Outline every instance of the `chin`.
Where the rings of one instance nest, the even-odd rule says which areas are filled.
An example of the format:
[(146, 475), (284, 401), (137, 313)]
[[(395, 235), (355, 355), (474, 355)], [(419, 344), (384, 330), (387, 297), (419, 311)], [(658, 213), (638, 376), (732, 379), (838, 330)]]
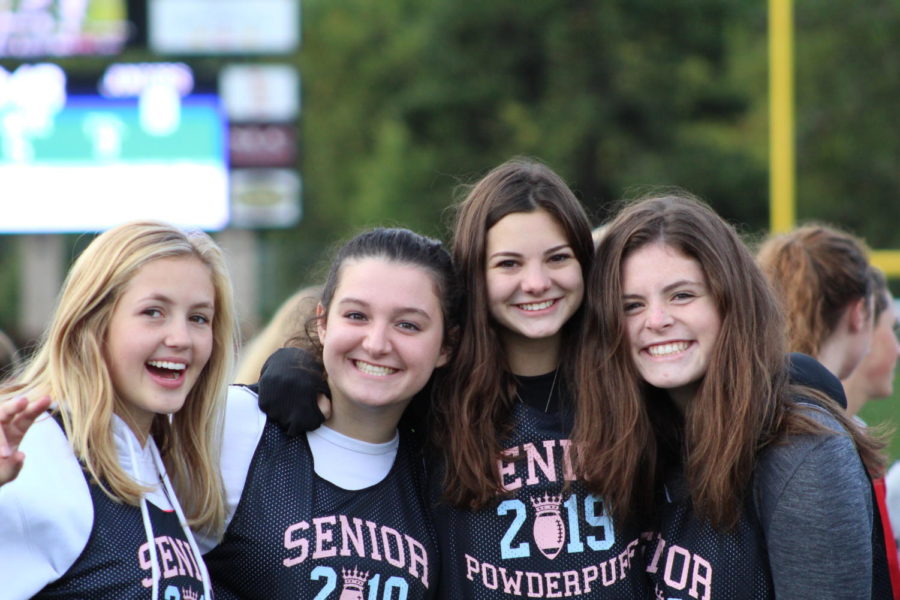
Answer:
[(874, 396), (875, 398), (888, 399), (893, 396), (894, 390), (892, 385), (889, 385), (884, 388), (880, 390), (878, 390)]

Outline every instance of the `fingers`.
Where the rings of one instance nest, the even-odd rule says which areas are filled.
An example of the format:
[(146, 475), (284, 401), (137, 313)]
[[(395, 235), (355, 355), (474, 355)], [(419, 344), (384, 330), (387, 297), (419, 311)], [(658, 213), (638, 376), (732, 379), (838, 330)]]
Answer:
[(21, 470), (23, 465), (25, 456), (22, 452), (15, 452), (10, 457), (0, 459), (0, 486), (16, 478)]
[(0, 424), (5, 425), (9, 423), (15, 415), (19, 413), (27, 407), (28, 401), (26, 397), (19, 397), (4, 402), (0, 402)]
[(49, 408), (51, 404), (51, 400), (49, 396), (45, 396), (31, 403), (30, 402), (18, 419), (27, 419), (28, 427), (39, 416)]
[(5, 459), (11, 458), (15, 452), (21, 440), (36, 418), (48, 409), (51, 403), (50, 398), (46, 396), (29, 403), (26, 397), (17, 398), (0, 404), (0, 458)]
[(27, 398), (23, 397), (19, 397), (5, 402), (0, 403), (0, 458), (5, 459), (11, 458), (13, 450), (10, 445), (11, 443), (7, 438), (14, 437), (11, 430), (13, 421), (27, 406)]

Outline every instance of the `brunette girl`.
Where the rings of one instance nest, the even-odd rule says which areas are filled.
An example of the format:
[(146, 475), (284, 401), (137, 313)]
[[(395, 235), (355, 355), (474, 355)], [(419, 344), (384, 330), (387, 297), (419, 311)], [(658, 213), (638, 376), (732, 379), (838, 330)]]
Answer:
[[(876, 444), (850, 422), (835, 404), (807, 389), (790, 387), (785, 357), (784, 326), (778, 304), (758, 266), (733, 229), (703, 203), (682, 195), (646, 199), (625, 208), (610, 225), (598, 251), (596, 267), (588, 285), (589, 303), (595, 312), (585, 328), (582, 345), (593, 349), (594, 360), (582, 362), (579, 381), (599, 398), (616, 399), (606, 409), (650, 422), (653, 432), (633, 439), (643, 450), (642, 462), (659, 485), (657, 530), (647, 537), (646, 568), (661, 598), (891, 598), (882, 549), (877, 548), (877, 518), (866, 468), (876, 475), (883, 469)], [(647, 482), (637, 481), (633, 496), (648, 495)], [(605, 376), (595, 379), (597, 366)]]
[(425, 494), (420, 448), (396, 428), (403, 412), (431, 378), (433, 371), (448, 361), (457, 309), (456, 283), (449, 255), (440, 243), (403, 229), (376, 229), (357, 236), (338, 252), (323, 288), (314, 323), (319, 355), (330, 388), (332, 412), (322, 427), (305, 435), (289, 436), (258, 410), (255, 388), (231, 387), (225, 428), (227, 441), (221, 461), (227, 495), (227, 527), (223, 540), (205, 539), (204, 547), (216, 546), (206, 557), (216, 587), (216, 599), (318, 598), (323, 599), (374, 598), (426, 599), (434, 597), (440, 566)]
[[(45, 598), (210, 598), (210, 582), (188, 525), (210, 533), (222, 528), (225, 504), (216, 464), (222, 401), (236, 346), (234, 315), (230, 282), (219, 247), (204, 233), (187, 233), (158, 222), (129, 223), (101, 234), (81, 253), (69, 272), (43, 343), (18, 377), (2, 391), (3, 429), (14, 445), (21, 438), (20, 450), (4, 452), (11, 461), (0, 490), (0, 576), (4, 599)], [(56, 403), (49, 416), (27, 425), (48, 400), (25, 407), (23, 396), (52, 398)]]
[[(466, 292), (459, 351), (443, 378), (437, 381), (436, 425), (433, 429), (443, 469), (435, 515), (443, 557), (442, 597), (495, 599), (523, 597), (618, 598), (644, 597), (642, 568), (637, 554), (638, 530), (625, 522), (613, 521), (604, 486), (583, 477), (584, 469), (573, 450), (580, 439), (572, 435), (573, 425), (584, 411), (574, 380), (579, 353), (578, 336), (583, 325), (584, 280), (593, 260), (593, 244), (589, 221), (581, 205), (561, 178), (544, 164), (518, 158), (500, 165), (479, 181), (458, 208), (452, 254)], [(580, 435), (587, 438), (600, 421), (579, 424)], [(627, 427), (616, 433), (629, 436)]]

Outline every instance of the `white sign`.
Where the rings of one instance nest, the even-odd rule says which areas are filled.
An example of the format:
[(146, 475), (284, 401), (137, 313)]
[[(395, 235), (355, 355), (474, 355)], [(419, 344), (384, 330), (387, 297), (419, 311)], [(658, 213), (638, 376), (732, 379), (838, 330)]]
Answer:
[(283, 54), (295, 52), (300, 43), (300, 0), (254, 0), (246, 1), (224, 0), (150, 0), (148, 7), (148, 34), (151, 51), (162, 54), (227, 54), (248, 53)]

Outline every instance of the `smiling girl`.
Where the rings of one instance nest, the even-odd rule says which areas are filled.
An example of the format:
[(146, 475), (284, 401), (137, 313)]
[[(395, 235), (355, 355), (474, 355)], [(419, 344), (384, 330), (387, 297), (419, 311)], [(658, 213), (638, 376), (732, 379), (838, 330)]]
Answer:
[[(598, 250), (598, 258), (588, 286), (595, 313), (588, 321), (583, 339), (595, 341), (596, 364), (609, 376), (599, 379), (597, 394), (621, 400), (609, 409), (625, 406), (652, 424), (654, 434), (639, 440), (645, 449), (643, 460), (658, 485), (657, 528), (648, 538), (646, 567), (660, 598), (886, 598), (891, 593), (881, 550), (876, 547), (878, 526), (866, 467), (878, 474), (882, 468), (876, 444), (847, 419), (837, 405), (807, 389), (789, 386), (783, 321), (777, 303), (760, 270), (734, 230), (705, 205), (689, 197), (665, 196), (641, 201), (626, 207), (610, 225)], [(636, 483), (634, 495), (651, 493), (640, 482)]]
[[(443, 556), (442, 598), (504, 599), (517, 597), (646, 598), (643, 572), (637, 552), (639, 530), (623, 522), (613, 522), (603, 488), (585, 480), (574, 449), (578, 443), (572, 429), (582, 409), (574, 375), (579, 353), (578, 336), (583, 320), (584, 279), (593, 261), (593, 242), (587, 214), (565, 182), (547, 166), (535, 161), (516, 158), (493, 169), (474, 186), (459, 207), (454, 234), (454, 259), (467, 295), (459, 351), (437, 388), (435, 436), (445, 474), (436, 493), (444, 500), (436, 506), (435, 517)], [(591, 436), (599, 424), (599, 420), (581, 424), (580, 435)], [(616, 434), (629, 436), (625, 427)]]
[(332, 398), (331, 414), (322, 427), (305, 435), (289, 436), (257, 408), (256, 389), (231, 387), (226, 424), (226, 443), (221, 463), (227, 491), (227, 528), (222, 540), (205, 539), (205, 548), (215, 547), (206, 557), (215, 582), (217, 599), (324, 598), (383, 598), (422, 599), (434, 597), (439, 566), (433, 528), (427, 512), (420, 448), (405, 434), (398, 433), (399, 418), (436, 369), (448, 361), (458, 302), (450, 256), (440, 243), (403, 229), (377, 229), (358, 235), (339, 250), (324, 285), (315, 321), (315, 336)]
[[(578, 338), (583, 319), (584, 278), (593, 260), (593, 242), (587, 214), (565, 182), (547, 166), (529, 159), (514, 159), (497, 166), (474, 185), (458, 208), (453, 241), (454, 260), (465, 295), (457, 354), (434, 379), (433, 421), (429, 430), (434, 451), (431, 512), (435, 522), (441, 557), (440, 598), (496, 600), (520, 597), (645, 598), (649, 592), (638, 549), (640, 531), (634, 522), (613, 522), (605, 491), (615, 487), (592, 469), (589, 479), (583, 476), (595, 461), (629, 457), (618, 450), (635, 425), (618, 421), (605, 426), (606, 412), (583, 405), (597, 400), (580, 392), (573, 382), (580, 353)], [(262, 374), (273, 390), (296, 390), (260, 401), (288, 429), (310, 423), (309, 412), (315, 412), (303, 392), (316, 386), (316, 375), (301, 375), (284, 367), (292, 361), (306, 362), (304, 353), (279, 351), (277, 367)], [(574, 448), (595, 437), (602, 426), (613, 435), (603, 438), (600, 453), (578, 455)], [(625, 469), (625, 477), (635, 476), (637, 467)], [(592, 420), (579, 423), (579, 416), (589, 414)], [(419, 432), (423, 423), (410, 421)]]
[[(121, 226), (97, 236), (75, 261), (67, 277), (45, 339), (20, 376), (1, 392), (5, 408), (21, 409), (17, 427), (12, 419), (4, 429), (21, 440), (20, 451), (27, 456), (17, 477), (0, 488), (0, 570), (4, 598), (124, 598), (177, 599), (189, 595), (210, 600), (210, 583), (188, 524), (208, 532), (222, 528), (224, 509), (221, 480), (215, 468), (222, 401), (236, 346), (230, 282), (219, 247), (204, 233), (186, 233), (162, 223), (140, 222)], [(29, 408), (13, 397), (51, 397), (57, 402), (50, 414), (27, 427), (29, 418), (48, 401), (37, 401)]]

